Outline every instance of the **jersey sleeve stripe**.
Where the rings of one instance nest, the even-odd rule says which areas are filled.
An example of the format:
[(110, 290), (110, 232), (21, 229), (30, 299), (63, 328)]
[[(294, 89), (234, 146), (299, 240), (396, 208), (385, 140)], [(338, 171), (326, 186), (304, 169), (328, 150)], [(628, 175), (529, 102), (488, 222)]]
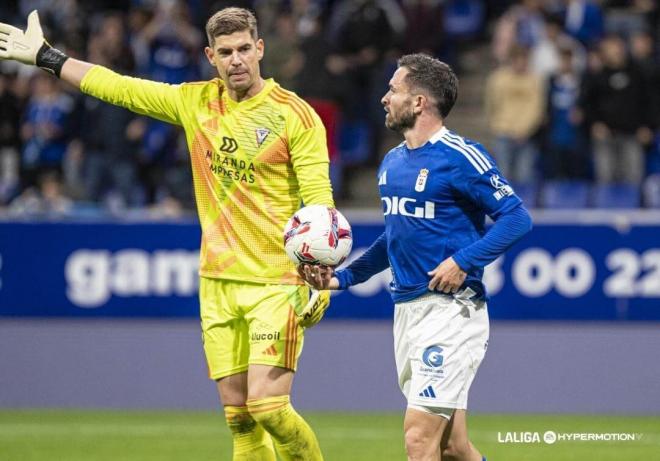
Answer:
[(314, 118), (311, 113), (309, 106), (302, 98), (298, 97), (295, 93), (285, 90), (281, 88), (275, 88), (274, 92), (282, 97), (286, 100), (294, 107), (298, 107), (306, 120), (310, 127), (314, 125)]
[(461, 146), (474, 154), (477, 161), (487, 170), (491, 169), (493, 167), (488, 160), (478, 149), (473, 146), (468, 145), (462, 137), (447, 132), (445, 135), (449, 138), (459, 143)]
[(313, 125), (312, 121), (308, 118), (306, 116), (304, 112), (300, 106), (291, 101), (290, 104), (293, 109), (299, 116), (303, 120), (303, 124), (306, 130), (312, 127)]
[(490, 163), (486, 157), (477, 149), (473, 146), (468, 145), (463, 138), (459, 137), (448, 132), (446, 134), (447, 138), (452, 140), (460, 145), (465, 149), (473, 154), (474, 158), (479, 162), (482, 167), (488, 170), (492, 167)]
[(486, 170), (478, 163), (468, 151), (463, 149), (460, 145), (454, 144), (452, 141), (445, 137), (440, 139), (441, 142), (454, 150), (459, 152), (466, 157), (476, 170), (481, 174), (485, 173)]
[(272, 99), (279, 103), (287, 105), (296, 113), (302, 122), (305, 129), (310, 129), (313, 125), (310, 120), (307, 119), (301, 109), (294, 104), (292, 100), (284, 96), (275, 93), (275, 89), (271, 94)]
[(294, 94), (293, 100), (297, 102), (300, 106), (307, 117), (312, 123), (313, 126), (313, 124), (314, 118), (312, 114), (312, 111), (309, 105), (305, 100)]

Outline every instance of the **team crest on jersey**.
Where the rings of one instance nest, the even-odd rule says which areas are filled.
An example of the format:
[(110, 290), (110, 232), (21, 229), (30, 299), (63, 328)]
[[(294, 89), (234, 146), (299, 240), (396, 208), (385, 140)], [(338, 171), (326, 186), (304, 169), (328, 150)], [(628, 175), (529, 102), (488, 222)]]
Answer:
[(424, 168), (420, 170), (420, 171), (415, 184), (415, 191), (420, 192), (424, 191), (427, 180), (428, 174), (429, 174), (429, 170), (425, 168)]
[(256, 136), (257, 145), (260, 146), (262, 145), (270, 133), (270, 130), (266, 128), (258, 128), (255, 130)]
[(387, 184), (387, 170), (386, 170), (379, 176), (378, 186)]

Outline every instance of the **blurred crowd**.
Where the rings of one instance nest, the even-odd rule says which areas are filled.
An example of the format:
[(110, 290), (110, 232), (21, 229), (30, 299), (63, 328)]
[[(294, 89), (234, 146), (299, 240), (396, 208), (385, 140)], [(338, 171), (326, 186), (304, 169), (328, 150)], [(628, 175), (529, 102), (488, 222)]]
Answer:
[(658, 57), (659, 11), (657, 2), (649, 0), (614, 1), (568, 0), (553, 2), (538, 0), (523, 0), (511, 7), (496, 21), (492, 41), (492, 52), (498, 67), (488, 76), (485, 93), (485, 108), (492, 139), (491, 149), (504, 175), (525, 190), (546, 183), (574, 184), (563, 191), (565, 203), (575, 206), (589, 205), (588, 182), (594, 182), (595, 206), (611, 206), (612, 202), (632, 207), (642, 205), (660, 207), (660, 67)]
[[(660, 174), (660, 74), (658, 56), (659, 8), (655, 0), (244, 0), (96, 0), (4, 0), (0, 5), (0, 21), (22, 26), (30, 10), (38, 9), (48, 40), (69, 55), (109, 67), (118, 72), (171, 83), (213, 78), (216, 74), (203, 55), (205, 21), (212, 12), (227, 6), (242, 6), (256, 10), (266, 47), (261, 74), (298, 93), (316, 109), (327, 127), (333, 185), (339, 201), (349, 200), (361, 167), (374, 167), (385, 151), (381, 99), (399, 56), (411, 52), (426, 52), (452, 64), (460, 75), (476, 69), (463, 69), (461, 58), (467, 48), (491, 47), (491, 58), (477, 67), (486, 81), (483, 105), (491, 138), (488, 146), (506, 176), (523, 189), (534, 189), (547, 180), (565, 180), (599, 184), (627, 185), (636, 191)], [(159, 217), (178, 216), (195, 208), (185, 139), (178, 128), (116, 108), (80, 94), (45, 73), (9, 61), (0, 65), (0, 209), (10, 214), (58, 216), (138, 213)]]

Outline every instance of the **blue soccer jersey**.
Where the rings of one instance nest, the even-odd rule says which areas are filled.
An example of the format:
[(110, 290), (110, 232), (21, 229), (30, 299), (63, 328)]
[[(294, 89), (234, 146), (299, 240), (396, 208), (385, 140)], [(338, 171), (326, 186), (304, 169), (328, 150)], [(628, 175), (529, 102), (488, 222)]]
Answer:
[[(482, 283), (483, 267), (502, 253), (515, 241), (529, 230), (531, 222), (519, 199), (498, 170), (493, 160), (483, 147), (442, 128), (422, 147), (410, 149), (403, 143), (390, 151), (383, 160), (378, 173), (378, 180), (385, 222), (385, 232), (364, 255), (346, 269), (336, 273), (342, 288), (358, 283), (390, 265), (393, 274), (392, 293), (395, 303), (413, 299), (427, 292), (430, 278), (428, 272), (450, 256), (468, 274), (463, 288), (471, 287), (480, 298), (487, 297)], [(496, 222), (486, 238), (485, 220), (487, 214)]]

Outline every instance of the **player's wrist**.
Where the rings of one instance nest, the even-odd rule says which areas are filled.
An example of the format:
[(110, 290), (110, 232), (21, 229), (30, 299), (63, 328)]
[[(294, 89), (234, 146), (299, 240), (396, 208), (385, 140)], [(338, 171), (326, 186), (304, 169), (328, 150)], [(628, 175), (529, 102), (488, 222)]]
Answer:
[(464, 256), (461, 251), (460, 251), (451, 256), (452, 261), (458, 266), (458, 268), (464, 272), (469, 272), (472, 267), (472, 265), (467, 260)]
[(333, 286), (333, 288), (329, 288), (327, 289), (343, 290), (347, 289), (350, 285), (349, 278), (349, 271), (346, 269), (339, 269), (341, 270), (335, 271), (329, 285)]
[(53, 74), (59, 78), (64, 64), (69, 58), (66, 54), (55, 48), (54, 48), (44, 40), (36, 55), (35, 64), (41, 69)]
[(338, 290), (340, 289), (340, 285), (339, 281), (337, 277), (333, 276), (330, 280), (326, 289), (331, 290)]

